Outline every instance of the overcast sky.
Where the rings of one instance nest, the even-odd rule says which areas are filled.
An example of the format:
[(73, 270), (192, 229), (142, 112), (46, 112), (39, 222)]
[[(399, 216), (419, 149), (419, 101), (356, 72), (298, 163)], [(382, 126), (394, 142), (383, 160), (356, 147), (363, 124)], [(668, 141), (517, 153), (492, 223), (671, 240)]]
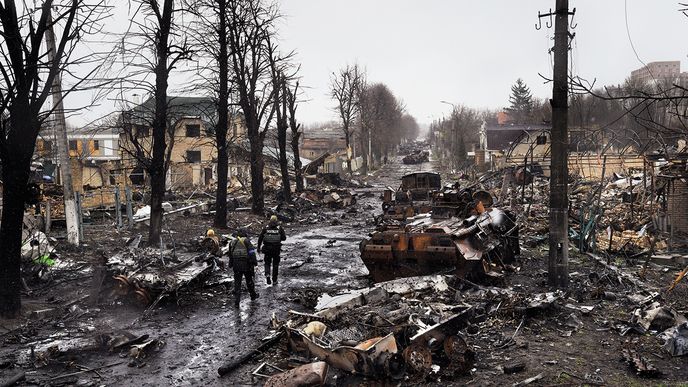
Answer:
[[(308, 123), (334, 119), (333, 103), (328, 94), (329, 80), (332, 72), (349, 63), (357, 63), (366, 68), (369, 82), (384, 82), (406, 105), (408, 112), (423, 124), (448, 113), (451, 108), (439, 102), (443, 100), (479, 108), (500, 108), (507, 106), (510, 87), (518, 77), (523, 78), (537, 97), (549, 97), (552, 87), (544, 84), (538, 73), (551, 75), (551, 58), (547, 51), (552, 45), (553, 29), (535, 29), (538, 11), (548, 12), (554, 6), (555, 0), (509, 0), (281, 0), (281, 10), (286, 15), (279, 28), (282, 47), (297, 50), (296, 60), (302, 64), (302, 84), (308, 88), (299, 112), (301, 121)], [(634, 54), (626, 31), (625, 10), (626, 3), (630, 36), (642, 61), (681, 60), (683, 69), (688, 70), (687, 54), (688, 18), (679, 12), (679, 2), (671, 0), (579, 0), (570, 0), (570, 7), (578, 8), (574, 20), (577, 25), (571, 54), (574, 72), (586, 78), (596, 78), (599, 85), (622, 83), (632, 70), (642, 66)], [(83, 121), (110, 107), (103, 106), (73, 121)]]

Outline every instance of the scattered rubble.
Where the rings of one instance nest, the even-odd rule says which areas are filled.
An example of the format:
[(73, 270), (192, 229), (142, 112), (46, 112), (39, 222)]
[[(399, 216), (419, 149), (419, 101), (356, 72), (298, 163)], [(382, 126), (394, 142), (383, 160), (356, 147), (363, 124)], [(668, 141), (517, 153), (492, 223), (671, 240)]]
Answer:
[[(23, 250), (26, 294), (43, 295), (48, 300), (32, 309), (25, 327), (0, 329), (4, 351), (0, 352), (0, 383), (17, 376), (38, 385), (52, 377), (65, 384), (78, 384), (89, 375), (105, 384), (115, 381), (98, 370), (122, 364), (137, 368), (157, 364), (156, 351), (170, 351), (164, 358), (191, 356), (200, 360), (187, 368), (186, 361), (151, 371), (149, 378), (176, 373), (175, 381), (209, 383), (201, 379), (184, 379), (186, 375), (214, 370), (236, 384), (296, 385), (427, 384), (497, 384), (506, 385), (555, 384), (620, 385), (643, 378), (655, 378), (670, 383), (687, 378), (682, 365), (688, 350), (688, 325), (685, 305), (687, 256), (682, 233), (668, 224), (669, 198), (683, 175), (679, 163), (656, 162), (655, 168), (595, 178), (571, 177), (570, 237), (571, 285), (567, 290), (551, 290), (546, 283), (548, 178), (535, 165), (482, 174), (442, 175), (450, 184), (441, 187), (438, 174), (416, 166), (405, 167), (397, 162), (367, 179), (374, 187), (340, 174), (310, 174), (308, 188), (287, 203), (270, 194), (267, 215), (274, 214), (302, 234), (284, 257), (281, 268), (285, 273), (279, 286), (261, 288), (260, 303), (234, 312), (224, 305), (231, 296), (225, 288), (232, 281), (221, 266), (229, 235), (203, 236), (212, 219), (206, 192), (176, 193), (167, 209), (166, 225), (163, 248), (146, 247), (138, 229), (112, 231), (113, 217), (104, 222), (99, 241), (72, 252), (35, 226), (26, 232)], [(373, 219), (382, 215), (377, 199), (386, 187), (396, 185), (401, 174), (416, 185), (386, 190), (383, 201), (413, 209), (407, 216), (378, 223)], [(249, 196), (242, 197), (230, 215), (231, 229), (244, 228), (256, 234), (265, 219), (248, 215)], [(112, 314), (126, 311), (136, 329), (111, 329)], [(101, 363), (77, 368), (74, 358), (85, 359), (98, 354)], [(270, 332), (264, 341), (250, 345), (270, 318)], [(220, 344), (209, 353), (204, 331), (208, 329)], [(84, 280), (93, 281), (97, 300), (82, 291)], [(62, 280), (80, 295), (64, 297)], [(26, 277), (33, 267), (49, 275)], [(74, 262), (86, 254), (93, 263)], [(181, 340), (176, 325), (186, 327)], [(104, 280), (99, 284), (96, 273), (102, 270)], [(145, 209), (136, 220), (146, 220)], [(126, 359), (116, 363), (109, 356)], [(155, 330), (167, 326), (164, 334)]]
[[(274, 330), (270, 337), (285, 331), (286, 348), (290, 355), (305, 359), (315, 358), (321, 361), (313, 363), (313, 367), (322, 370), (321, 362), (325, 363), (335, 370), (356, 377), (365, 377), (383, 380), (400, 380), (448, 377), (457, 374), (465, 374), (472, 368), (475, 358), (473, 350), (460, 333), (474, 312), (470, 305), (441, 302), (453, 299), (453, 292), (447, 284), (447, 276), (429, 276), (403, 279), (380, 283), (371, 288), (358, 290), (335, 297), (323, 296), (316, 307), (317, 312), (310, 314), (291, 311), (288, 321), (280, 321), (274, 316), (272, 324)], [(299, 371), (294, 370), (272, 377), (267, 381), (290, 377), (294, 373), (306, 372), (307, 367)], [(275, 367), (281, 368), (288, 365), (276, 363)]]
[[(129, 242), (128, 249), (107, 258), (106, 266), (115, 283), (113, 294), (121, 298), (128, 298), (132, 296), (143, 306), (155, 305), (164, 297), (175, 294), (188, 285), (201, 282), (210, 278), (211, 274), (219, 271), (219, 266), (225, 267), (218, 259), (218, 253), (214, 245), (203, 244), (204, 239), (199, 242), (206, 249), (210, 248), (210, 251), (200, 252), (179, 252), (175, 250), (164, 250), (138, 247), (140, 236)], [(225, 236), (222, 245), (226, 247), (229, 236)], [(226, 281), (230, 281), (227, 274), (220, 274), (226, 277)]]

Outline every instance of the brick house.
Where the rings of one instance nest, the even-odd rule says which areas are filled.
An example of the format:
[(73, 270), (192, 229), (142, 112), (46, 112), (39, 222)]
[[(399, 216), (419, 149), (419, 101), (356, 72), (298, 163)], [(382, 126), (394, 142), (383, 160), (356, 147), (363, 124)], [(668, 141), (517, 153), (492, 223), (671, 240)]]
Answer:
[[(209, 186), (217, 180), (217, 153), (213, 126), (217, 119), (216, 107), (212, 99), (205, 97), (168, 97), (168, 124), (171, 129), (167, 137), (168, 143), (173, 142), (167, 178), (167, 188), (176, 189), (194, 186)], [(145, 157), (151, 157), (152, 133), (152, 120), (155, 101), (150, 97), (147, 101), (122, 114), (120, 121), (121, 130), (119, 135), (121, 147), (120, 152), (123, 163), (129, 170), (129, 179), (134, 184), (143, 184), (146, 179), (144, 169), (138, 163), (137, 153), (143, 153)], [(240, 142), (245, 139), (246, 130), (241, 113), (230, 113), (228, 135), (228, 143)]]
[[(74, 190), (79, 192), (83, 191), (83, 187), (96, 188), (116, 184), (116, 179), (112, 171), (118, 167), (120, 159), (119, 146), (119, 133), (111, 128), (89, 127), (67, 128), (69, 155), (71, 160)], [(59, 183), (59, 162), (54, 131), (52, 127), (45, 127), (40, 133), (36, 143), (34, 158), (42, 164), (44, 170), (43, 174), (50, 177), (55, 181)]]

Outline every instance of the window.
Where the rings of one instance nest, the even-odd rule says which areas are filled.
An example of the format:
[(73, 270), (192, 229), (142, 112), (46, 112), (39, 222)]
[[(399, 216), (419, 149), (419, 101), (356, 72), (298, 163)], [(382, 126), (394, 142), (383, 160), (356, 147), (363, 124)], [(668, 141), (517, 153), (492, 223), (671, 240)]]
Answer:
[(99, 150), (100, 148), (99, 144), (99, 140), (94, 140), (93, 143), (93, 149), (95, 150)]
[(187, 161), (193, 163), (197, 163), (201, 161), (201, 152), (199, 151), (195, 151), (187, 150), (186, 153), (186, 157)]
[(200, 125), (196, 124), (187, 124), (186, 127), (186, 137), (200, 137)]
[(44, 140), (43, 143), (43, 150), (46, 152), (51, 152), (52, 150), (52, 141), (46, 140)]
[(72, 151), (77, 151), (77, 140), (69, 140), (69, 150)]
[(536, 144), (539, 145), (543, 145), (547, 144), (547, 136), (545, 135), (539, 135), (541, 136), (537, 136), (536, 140)]
[(139, 138), (143, 137), (147, 137), (150, 135), (148, 126), (142, 125), (136, 125), (136, 137)]

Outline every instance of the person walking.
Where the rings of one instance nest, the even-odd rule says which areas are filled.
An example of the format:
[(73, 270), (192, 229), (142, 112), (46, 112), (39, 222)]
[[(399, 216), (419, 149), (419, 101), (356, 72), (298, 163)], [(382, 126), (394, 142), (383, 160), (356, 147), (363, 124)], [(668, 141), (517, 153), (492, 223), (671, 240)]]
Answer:
[(277, 285), (278, 281), (278, 268), (279, 266), (282, 242), (286, 240), (286, 234), (283, 228), (279, 225), (277, 216), (272, 215), (268, 224), (262, 230), (258, 240), (258, 251), (264, 254), (265, 274), (267, 284), (272, 284)]
[(255, 273), (254, 269), (257, 264), (256, 251), (249, 239), (245, 231), (241, 230), (237, 232), (236, 239), (230, 242), (229, 253), (230, 266), (232, 266), (234, 275), (234, 288), (235, 304), (236, 308), (240, 305), (242, 276), (245, 280), (247, 289), (250, 295), (251, 300), (256, 300), (259, 296), (255, 290), (255, 285), (254, 281)]

